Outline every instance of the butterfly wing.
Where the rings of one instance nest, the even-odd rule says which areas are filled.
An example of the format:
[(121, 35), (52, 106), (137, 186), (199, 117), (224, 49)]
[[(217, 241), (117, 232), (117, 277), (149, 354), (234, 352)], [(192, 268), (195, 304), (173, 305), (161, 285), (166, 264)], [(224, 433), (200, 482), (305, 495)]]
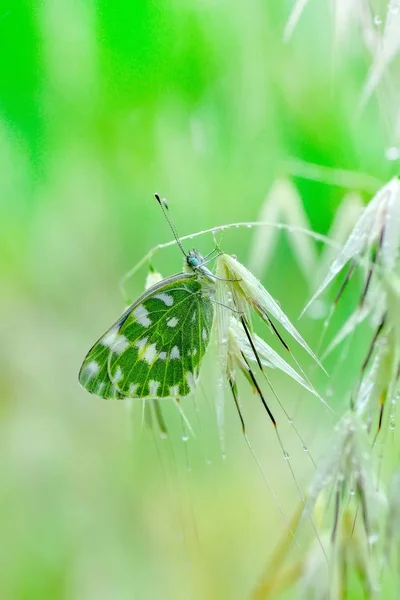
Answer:
[(180, 274), (168, 278), (146, 291), (121, 317), (91, 349), (85, 359), (79, 377), (80, 384), (91, 393), (104, 398), (119, 398), (132, 397), (147, 398), (184, 397), (192, 392), (198, 378), (200, 365), (209, 341), (213, 319), (213, 308), (210, 298), (210, 285), (200, 277), (189, 274)]

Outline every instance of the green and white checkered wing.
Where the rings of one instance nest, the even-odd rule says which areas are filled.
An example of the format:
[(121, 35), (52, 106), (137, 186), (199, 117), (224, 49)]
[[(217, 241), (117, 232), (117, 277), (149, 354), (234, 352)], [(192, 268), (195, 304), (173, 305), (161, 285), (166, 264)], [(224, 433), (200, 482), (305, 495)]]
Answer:
[(189, 274), (180, 274), (168, 278), (151, 288), (128, 309), (117, 322), (90, 350), (82, 366), (79, 378), (81, 385), (91, 393), (104, 398), (124, 398), (129, 397), (148, 398), (185, 397), (192, 392), (198, 379), (200, 366), (209, 342), (213, 318), (213, 308), (210, 298), (209, 284), (200, 277)]

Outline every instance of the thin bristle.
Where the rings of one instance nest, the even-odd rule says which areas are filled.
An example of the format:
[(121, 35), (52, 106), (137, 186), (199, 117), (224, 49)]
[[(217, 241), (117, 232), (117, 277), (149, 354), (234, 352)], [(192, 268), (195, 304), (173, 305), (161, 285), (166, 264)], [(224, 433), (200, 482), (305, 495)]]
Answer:
[(245, 435), (246, 434), (246, 430), (244, 421), (242, 413), (240, 407), (238, 399), (237, 385), (236, 384), (230, 377), (229, 379), (229, 383), (234, 400), (235, 405), (241, 424), (242, 429), (242, 433)]
[(242, 352), (242, 356), (247, 366), (248, 370), (248, 374), (261, 401), (275, 429), (277, 428), (276, 421), (264, 397), (260, 387), (252, 370), (246, 358)]
[(254, 343), (245, 319), (242, 315), (241, 319), (240, 319), (247, 338), (249, 342), (253, 352), (254, 356), (261, 371), (263, 371), (263, 366), (259, 356), (254, 345)]
[(361, 372), (365, 371), (366, 368), (369, 362), (376, 344), (378, 338), (384, 326), (386, 318), (386, 314), (385, 314), (382, 319), (376, 331), (371, 343), (366, 357), (363, 363), (361, 368)]
[(356, 261), (352, 261), (349, 268), (344, 280), (333, 302), (333, 304), (335, 307), (338, 303), (343, 294), (343, 293), (347, 286), (355, 270), (356, 265)]

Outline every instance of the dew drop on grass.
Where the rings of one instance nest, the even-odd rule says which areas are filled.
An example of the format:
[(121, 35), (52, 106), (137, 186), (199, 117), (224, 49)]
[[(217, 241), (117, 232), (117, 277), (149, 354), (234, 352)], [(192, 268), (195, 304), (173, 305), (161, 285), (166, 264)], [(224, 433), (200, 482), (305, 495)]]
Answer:
[(376, 544), (379, 540), (379, 536), (380, 537), (378, 533), (373, 533), (368, 536), (368, 542), (372, 545)]
[(303, 445), (303, 450), (304, 452), (308, 452), (309, 450), (307, 446), (305, 445)]
[[(386, 159), (390, 161), (394, 161), (400, 158), (400, 148), (398, 147), (393, 146), (386, 149), (385, 154)], [(396, 9), (399, 10), (399, 7)]]
[(288, 418), (288, 422), (289, 424), (293, 424), (293, 419), (292, 418)]
[(393, 417), (391, 417), (389, 426), (392, 431), (395, 429), (395, 421)]
[(308, 310), (308, 316), (313, 319), (320, 319), (326, 316), (328, 309), (326, 302), (325, 302), (321, 300), (316, 300), (316, 301), (312, 303)]
[(160, 439), (165, 440), (168, 438), (168, 434), (165, 432), (160, 432)]
[(289, 455), (287, 451), (284, 451), (283, 456), (285, 460), (288, 460), (289, 459)]
[(350, 489), (349, 494), (350, 496), (354, 496), (355, 495), (355, 491), (354, 489)]
[(382, 19), (379, 15), (375, 15), (373, 21), (375, 26), (379, 27), (382, 23)]
[(185, 433), (183, 433), (181, 437), (182, 441), (187, 442), (189, 440), (189, 436)]

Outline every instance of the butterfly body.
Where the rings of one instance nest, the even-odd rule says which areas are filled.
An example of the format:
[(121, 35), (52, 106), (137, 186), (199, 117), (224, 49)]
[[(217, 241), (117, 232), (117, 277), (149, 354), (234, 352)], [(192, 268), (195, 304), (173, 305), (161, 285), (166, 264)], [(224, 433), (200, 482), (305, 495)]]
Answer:
[(105, 398), (183, 398), (194, 390), (199, 374), (199, 368), (209, 342), (213, 318), (212, 297), (214, 293), (214, 275), (204, 264), (204, 259), (195, 249), (185, 256), (185, 272), (168, 277), (147, 290), (94, 345), (88, 353), (80, 370), (79, 381), (85, 389), (95, 395)]

